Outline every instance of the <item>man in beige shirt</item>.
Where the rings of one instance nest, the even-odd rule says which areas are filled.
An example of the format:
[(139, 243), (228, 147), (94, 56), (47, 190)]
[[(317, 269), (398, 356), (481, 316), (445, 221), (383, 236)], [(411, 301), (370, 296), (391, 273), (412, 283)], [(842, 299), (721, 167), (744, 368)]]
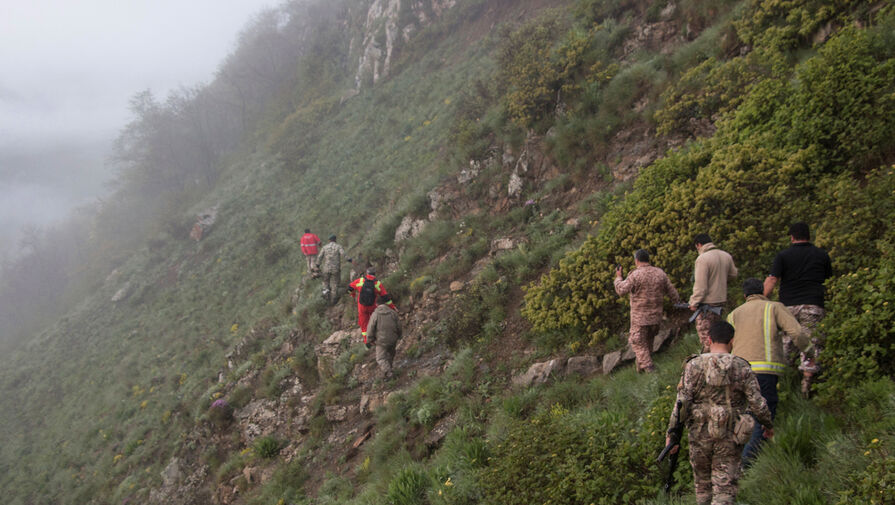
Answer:
[(722, 320), (721, 313), (727, 301), (727, 281), (736, 277), (738, 273), (730, 254), (716, 247), (708, 234), (699, 234), (694, 237), (694, 244), (699, 254), (695, 262), (693, 292), (689, 300), (690, 310), (696, 312), (696, 327), (698, 335), (703, 347), (703, 352), (707, 352), (711, 342), (708, 331), (713, 322)]

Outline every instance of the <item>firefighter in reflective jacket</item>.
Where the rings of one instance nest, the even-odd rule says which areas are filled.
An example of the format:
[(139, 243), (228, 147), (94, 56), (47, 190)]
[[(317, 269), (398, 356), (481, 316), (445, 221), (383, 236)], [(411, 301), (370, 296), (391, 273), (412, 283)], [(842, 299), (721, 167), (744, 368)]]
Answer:
[[(367, 342), (367, 327), (370, 317), (378, 305), (376, 301), (379, 296), (387, 296), (388, 294), (385, 288), (382, 284), (375, 276), (375, 269), (372, 267), (368, 267), (365, 275), (355, 280), (349, 284), (348, 291), (356, 298), (358, 307), (358, 323), (361, 329), (363, 338), (365, 345)], [(388, 305), (391, 309), (398, 310), (392, 301)]]
[(316, 262), (320, 240), (316, 234), (311, 233), (310, 229), (305, 229), (305, 234), (300, 238), (301, 249), (306, 259), (307, 265), (307, 270), (308, 274), (315, 278), (320, 274)]

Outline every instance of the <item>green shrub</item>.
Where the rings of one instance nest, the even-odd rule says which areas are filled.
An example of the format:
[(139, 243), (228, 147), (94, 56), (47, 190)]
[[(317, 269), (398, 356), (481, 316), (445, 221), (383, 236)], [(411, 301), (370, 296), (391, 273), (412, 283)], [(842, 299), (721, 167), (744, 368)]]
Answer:
[(253, 451), (260, 457), (266, 459), (271, 459), (277, 456), (282, 446), (280, 441), (271, 436), (264, 436), (266, 437), (261, 437), (255, 440), (253, 444)]
[(546, 503), (581, 504), (609, 504), (632, 503), (658, 492), (659, 480), (655, 466), (653, 448), (637, 440), (636, 432), (628, 420), (603, 411), (591, 416), (573, 415), (563, 408), (556, 406), (529, 421), (517, 421), (510, 428), (506, 438), (490, 443), (493, 456), (490, 465), (482, 469), (481, 477), (482, 489), (487, 503), (516, 504)]
[[(855, 504), (880, 505), (890, 505), (895, 504), (895, 456), (889, 444), (888, 448), (884, 442), (878, 439), (874, 439), (868, 444), (865, 456), (869, 457), (869, 462), (863, 470), (856, 471), (848, 477), (845, 489), (839, 491), (839, 500), (835, 503), (839, 505)], [(891, 437), (885, 442), (892, 443)]]
[(431, 481), (424, 471), (411, 467), (406, 467), (399, 471), (389, 484), (386, 496), (388, 503), (395, 505), (421, 505), (425, 503), (425, 496), (426, 492), (432, 485)]
[[(522, 312), (536, 331), (558, 337), (553, 345), (566, 344), (582, 332), (595, 341), (625, 326), (626, 301), (616, 296), (612, 287), (612, 264), (628, 265), (630, 252), (642, 246), (654, 252), (655, 264), (662, 267), (685, 296), (695, 254), (691, 240), (696, 233), (709, 232), (720, 246), (733, 254), (742, 276), (762, 276), (776, 251), (783, 247), (786, 227), (795, 220), (822, 223), (831, 220), (837, 228), (849, 228), (848, 218), (814, 202), (822, 198), (849, 208), (847, 201), (829, 192), (829, 179), (818, 179), (827, 172), (845, 194), (860, 192), (852, 181), (856, 168), (867, 169), (868, 160), (881, 160), (891, 149), (886, 141), (871, 146), (860, 140), (870, 132), (892, 131), (892, 107), (887, 105), (895, 90), (895, 79), (883, 79), (895, 64), (890, 54), (879, 47), (886, 38), (882, 28), (877, 31), (844, 30), (818, 54), (796, 67), (795, 75), (821, 79), (821, 68), (833, 75), (853, 71), (867, 78), (851, 76), (845, 86), (831, 84), (836, 99), (826, 100), (831, 91), (811, 85), (798, 86), (777, 77), (757, 82), (711, 140), (668, 155), (643, 171), (630, 192), (606, 214), (597, 233), (565, 258), (537, 284), (529, 287)], [(807, 120), (796, 109), (810, 103), (831, 103), (829, 114), (858, 114), (854, 133), (836, 121), (821, 124)], [(879, 190), (869, 209), (854, 209), (854, 216), (868, 215), (869, 224), (858, 221), (859, 238), (880, 230), (876, 216), (891, 216), (889, 193)], [(811, 144), (791, 136), (794, 130), (813, 131)], [(819, 238), (818, 242), (834, 245), (845, 237), (836, 235)], [(833, 163), (853, 156), (855, 166)], [(859, 54), (858, 63), (852, 64), (846, 55)], [(866, 107), (881, 109), (876, 112), (859, 113)], [(879, 352), (870, 350), (872, 362)], [(891, 316), (881, 314), (881, 323)]]

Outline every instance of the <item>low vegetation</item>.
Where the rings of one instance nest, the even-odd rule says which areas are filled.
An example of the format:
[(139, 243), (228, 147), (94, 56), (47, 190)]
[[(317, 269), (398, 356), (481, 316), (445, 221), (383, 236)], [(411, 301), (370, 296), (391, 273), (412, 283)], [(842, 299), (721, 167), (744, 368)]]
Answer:
[[(895, 12), (886, 3), (808, 0), (559, 1), (546, 11), (506, 1), (463, 1), (401, 44), (390, 76), (353, 94), (353, 61), (346, 52), (363, 20), (348, 0), (328, 6), (286, 2), (277, 12), (295, 14), (285, 26), (268, 13), (252, 23), (214, 84), (160, 102), (150, 95), (137, 97), (134, 122), (125, 130), (119, 153), (128, 160), (120, 198), (81, 225), (96, 228), (95, 242), (77, 249), (87, 261), (57, 264), (48, 252), (75, 239), (48, 235), (22, 263), (6, 267), (0, 294), (18, 336), (4, 332), (0, 387), (0, 481), (8, 503), (146, 503), (172, 457), (190, 453), (207, 467), (207, 498), (221, 485), (235, 485), (246, 504), (675, 503), (692, 500), (690, 468), (680, 465), (672, 498), (660, 494), (664, 469), (656, 465), (683, 358), (699, 346), (690, 332), (657, 359), (659, 374), (637, 375), (629, 368), (588, 380), (562, 379), (524, 389), (509, 388), (510, 378), (540, 357), (586, 353), (622, 345), (628, 306), (610, 289), (614, 264), (630, 267), (631, 251), (645, 246), (685, 295), (694, 258), (692, 235), (707, 231), (735, 257), (743, 277), (764, 275), (792, 220), (807, 220), (834, 261), (825, 321), (824, 379), (812, 401), (800, 398), (794, 371), (782, 381), (778, 433), (743, 479), (741, 498), (746, 503), (890, 503), (895, 491), (895, 358), (893, 262), (895, 199)], [(353, 308), (326, 310), (315, 281), (307, 280), (295, 248), (300, 230), (309, 226), (322, 236), (335, 233), (354, 259), (390, 266), (383, 280), (403, 307), (441, 299), (419, 324), (397, 379), (374, 387), (402, 387), (372, 416), (374, 434), (354, 453), (332, 444), (325, 407), (357, 401), (363, 388), (353, 370), (368, 355), (359, 344), (343, 347), (330, 376), (318, 377), (313, 347), (354, 317)], [(160, 143), (139, 144), (153, 117), (186, 129), (186, 106), (232, 94), (235, 85), (252, 92), (245, 116), (230, 110), (220, 141), (187, 172), (139, 158)], [(316, 392), (308, 428), (299, 441), (261, 436), (246, 445), (235, 428), (234, 414), (256, 400), (279, 398), (292, 377)], [(620, 134), (642, 134), (653, 151), (676, 146), (640, 171), (634, 182), (618, 180)], [(543, 145), (550, 171), (527, 178), (521, 195), (507, 197), (509, 170), (502, 160), (529, 145)], [(239, 72), (269, 36), (282, 63), (270, 89)], [(30, 268), (45, 273), (42, 284), (63, 278), (58, 291), (29, 305), (16, 298)], [(217, 205), (219, 219), (199, 243), (186, 240), (194, 214)], [(431, 189), (456, 192), (462, 210), (444, 209), (429, 221)], [(395, 231), (406, 216), (428, 221), (419, 235), (395, 244)], [(416, 376), (415, 359), (442, 358), (441, 374)], [(264, 484), (250, 483), (242, 470), (259, 466), (271, 470)], [(125, 196), (149, 188), (146, 202), (128, 208)], [(448, 431), (440, 443), (428, 444), (424, 436), (437, 428)], [(458, 183), (457, 172), (475, 166), (473, 182)], [(492, 239), (511, 238), (510, 250), (492, 250)], [(323, 20), (307, 33), (304, 21)], [(453, 281), (464, 287), (448, 297)]]

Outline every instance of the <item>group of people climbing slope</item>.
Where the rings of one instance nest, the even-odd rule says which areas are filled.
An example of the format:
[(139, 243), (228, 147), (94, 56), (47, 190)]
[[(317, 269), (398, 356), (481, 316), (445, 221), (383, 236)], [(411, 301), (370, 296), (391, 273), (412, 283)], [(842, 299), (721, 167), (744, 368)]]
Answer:
[[(715, 245), (708, 234), (695, 235), (693, 243), (698, 252), (694, 267), (692, 295), (685, 306), (692, 311), (703, 354), (691, 356), (685, 365), (669, 427), (667, 443), (675, 452), (683, 425), (688, 429), (697, 505), (734, 503), (739, 475), (753, 460), (762, 441), (773, 435), (773, 422), (778, 406), (777, 382), (794, 359), (802, 373), (802, 394), (808, 397), (812, 383), (820, 369), (817, 360), (824, 338), (816, 329), (824, 314), (824, 281), (833, 274), (828, 253), (810, 243), (810, 229), (805, 222), (796, 222), (789, 227), (790, 247), (777, 254), (765, 279), (747, 278), (742, 285), (743, 303), (727, 314), (727, 282), (739, 275), (732, 256)], [(624, 279), (621, 267), (616, 267), (615, 290), (620, 295), (629, 295), (631, 307), (629, 341), (635, 353), (638, 372), (656, 370), (649, 355), (666, 296), (679, 307), (679, 295), (663, 270), (650, 265), (648, 251), (638, 250), (634, 256), (636, 268)], [(769, 299), (778, 282), (780, 286), (780, 302)]]
[(307, 271), (312, 278), (322, 278), (322, 295), (327, 304), (336, 305), (344, 289), (355, 299), (358, 313), (358, 324), (361, 330), (363, 341), (369, 350), (375, 346), (376, 361), (385, 379), (392, 378), (393, 363), (397, 342), (403, 336), (397, 308), (383, 284), (376, 276), (376, 269), (369, 263), (361, 274), (352, 273), (350, 277), (355, 278), (343, 289), (341, 270), (343, 261), (355, 264), (351, 258), (347, 258), (344, 248), (338, 244), (336, 235), (330, 235), (328, 243), (320, 248), (320, 239), (307, 228), (300, 241), (302, 252), (306, 259)]

